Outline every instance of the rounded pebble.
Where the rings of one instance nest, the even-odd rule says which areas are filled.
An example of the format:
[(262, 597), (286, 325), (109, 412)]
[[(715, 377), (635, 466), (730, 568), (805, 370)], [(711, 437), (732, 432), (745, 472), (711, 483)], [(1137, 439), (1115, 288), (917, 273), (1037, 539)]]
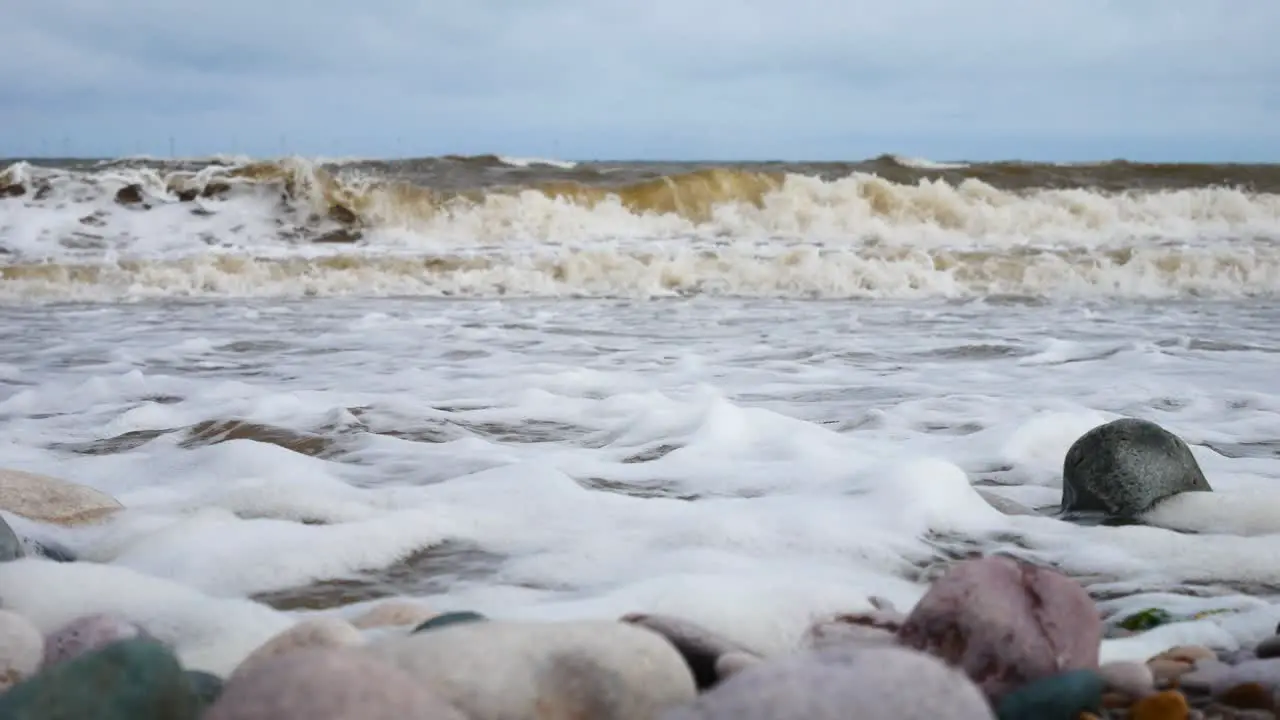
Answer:
[(100, 613), (80, 617), (49, 634), (46, 639), (42, 667), (47, 668), (77, 657), (120, 640), (149, 636), (143, 628), (129, 621), (113, 615)]
[(1157, 657), (1183, 661), (1193, 664), (1201, 660), (1206, 660), (1217, 659), (1218, 655), (1215, 651), (1203, 646), (1175, 646), (1158, 655)]
[(433, 616), (413, 628), (412, 634), (444, 627), (459, 623), (479, 622), (488, 620), (483, 614), (471, 611), (454, 611)]
[(340, 648), (360, 645), (364, 643), (364, 637), (352, 624), (340, 618), (329, 616), (320, 616), (303, 620), (273, 637), (256, 649), (239, 664), (232, 674), (229, 681), (242, 674), (255, 671), (256, 666), (268, 659), (305, 648)]
[(1141, 699), (1130, 708), (1130, 716), (1131, 720), (1184, 720), (1188, 717), (1190, 710), (1185, 697), (1181, 693), (1174, 691), (1164, 691), (1153, 694)]
[(1132, 698), (1139, 698), (1154, 692), (1156, 683), (1153, 672), (1146, 664), (1135, 662), (1114, 662), (1101, 665), (1097, 671), (1107, 685), (1110, 690), (1124, 694)]
[(1275, 699), (1269, 689), (1256, 682), (1247, 682), (1230, 688), (1218, 695), (1217, 699), (1223, 703), (1237, 708), (1271, 710), (1275, 710)]
[(379, 603), (349, 621), (355, 627), (361, 629), (408, 626), (416, 626), (438, 615), (430, 607), (418, 601), (403, 599), (392, 599)]
[(766, 660), (731, 677), (689, 703), (673, 708), (659, 717), (663, 720), (845, 720), (994, 720), (994, 713), (979, 688), (961, 671), (928, 654), (900, 647), (886, 646), (853, 646), (802, 652)]
[(404, 720), (465, 720), (464, 716), (433, 693), (427, 686), (398, 669), (356, 648), (311, 647), (265, 658), (254, 664), (252, 671), (234, 676), (224, 687), (217, 701), (206, 710), (201, 720)]
[(35, 673), (40, 667), (44, 651), (45, 639), (37, 628), (25, 617), (9, 611), (0, 610), (0, 693)]
[(1275, 657), (1280, 657), (1280, 635), (1274, 635), (1265, 639), (1254, 648), (1255, 656), (1261, 659), (1267, 659)]
[(1148, 661), (1147, 666), (1150, 670), (1157, 687), (1164, 687), (1176, 681), (1183, 675), (1191, 671), (1194, 667), (1191, 663), (1180, 660), (1160, 658)]

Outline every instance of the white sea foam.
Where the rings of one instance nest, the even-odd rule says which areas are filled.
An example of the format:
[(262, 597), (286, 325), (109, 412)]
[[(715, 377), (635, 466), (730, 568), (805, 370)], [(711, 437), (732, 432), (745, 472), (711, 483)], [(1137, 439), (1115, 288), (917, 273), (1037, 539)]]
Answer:
[[(1280, 514), (1276, 356), (1275, 303), (1040, 304), (987, 302), (839, 303), (693, 299), (679, 302), (315, 300), (290, 302), (150, 303), (0, 310), (0, 465), (55, 475), (111, 492), (130, 509), (105, 526), (62, 530), (11, 518), (17, 531), (63, 544), (94, 564), (13, 563), (0, 566), (0, 601), (49, 628), (87, 611), (120, 611), (177, 644), (185, 659), (219, 672), (292, 619), (245, 598), (331, 579), (365, 580), (427, 548), (442, 552), (385, 582), (440, 609), (474, 609), (499, 617), (609, 617), (643, 609), (687, 616), (770, 653), (788, 648), (814, 616), (868, 608), (873, 594), (908, 608), (926, 588), (921, 580), (947, 553), (1003, 551), (1054, 564), (1106, 593), (1108, 614), (1159, 606), (1184, 617), (1209, 609), (1232, 611), (1105, 645), (1106, 658), (1144, 657), (1180, 641), (1233, 647), (1270, 633), (1280, 615), (1258, 595), (1280, 587), (1273, 551)], [(985, 504), (971, 483), (1033, 507), (1057, 504), (1062, 456), (1079, 433), (1122, 414), (1163, 422), (1190, 442), (1217, 492), (1181, 498), (1150, 513), (1151, 527), (1078, 527), (1044, 516), (1004, 516)], [(327, 455), (314, 457), (246, 438), (190, 447), (180, 427), (229, 418), (333, 438)], [(174, 429), (126, 452), (71, 453), (68, 444)]]

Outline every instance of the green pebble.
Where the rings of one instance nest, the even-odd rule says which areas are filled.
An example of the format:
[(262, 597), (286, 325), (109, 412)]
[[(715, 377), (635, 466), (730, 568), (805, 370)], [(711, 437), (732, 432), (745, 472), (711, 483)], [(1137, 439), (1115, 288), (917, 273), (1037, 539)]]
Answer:
[(1031, 682), (1005, 695), (997, 704), (997, 717), (1001, 720), (1076, 720), (1085, 711), (1096, 712), (1100, 710), (1105, 682), (1095, 671), (1086, 669), (1066, 672)]
[(47, 669), (15, 686), (0, 697), (0, 718), (7, 720), (196, 720), (200, 711), (200, 704), (178, 660), (168, 648), (152, 639), (133, 638), (116, 642)]
[(484, 621), (488, 619), (485, 615), (471, 611), (456, 611), (442, 614), (429, 619), (414, 628), (411, 634), (434, 629), (454, 624), (463, 623)]
[(1175, 619), (1168, 611), (1158, 608), (1149, 608), (1133, 614), (1121, 620), (1118, 624), (1123, 629), (1136, 632), (1143, 631), (1171, 622)]

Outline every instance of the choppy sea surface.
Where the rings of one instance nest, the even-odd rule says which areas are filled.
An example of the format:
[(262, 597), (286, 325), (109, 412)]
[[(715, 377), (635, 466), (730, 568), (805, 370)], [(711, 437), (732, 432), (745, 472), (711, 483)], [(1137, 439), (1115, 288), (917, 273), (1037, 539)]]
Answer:
[[(443, 158), (393, 162), (217, 159), (14, 162), (0, 180), (0, 403), (0, 465), (88, 483), (117, 497), (129, 510), (104, 528), (54, 529), (6, 516), (18, 530), (63, 542), (91, 563), (0, 566), (0, 601), (47, 619), (109, 609), (166, 626), (188, 655), (216, 668), (279, 627), (282, 612), (349, 612), (383, 596), (419, 596), (443, 610), (468, 608), (503, 617), (606, 617), (643, 609), (684, 615), (767, 651), (785, 648), (817, 615), (864, 609), (873, 593), (908, 607), (948, 561), (975, 552), (1004, 551), (1053, 565), (1084, 582), (1110, 617), (1159, 606), (1180, 617), (1219, 611), (1136, 638), (1107, 641), (1113, 658), (1180, 641), (1231, 644), (1273, 632), (1280, 579), (1280, 170), (1265, 166), (971, 165), (886, 158), (842, 166), (581, 165), (505, 158)], [(1065, 449), (1088, 428), (1122, 415), (1150, 418), (1184, 437), (1217, 492), (1171, 501), (1135, 527), (1076, 526), (1055, 519)], [(1007, 516), (990, 504), (1001, 496), (1039, 512)]]

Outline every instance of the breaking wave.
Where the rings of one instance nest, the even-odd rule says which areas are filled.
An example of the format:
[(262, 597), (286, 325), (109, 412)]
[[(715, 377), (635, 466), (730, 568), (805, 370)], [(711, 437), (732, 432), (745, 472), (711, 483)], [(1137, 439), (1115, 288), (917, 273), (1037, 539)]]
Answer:
[(1001, 164), (944, 163), (889, 156), (845, 167), (768, 164), (723, 167), (588, 163), (482, 156), (384, 162), (358, 159), (324, 163), (295, 158), (267, 161), (222, 157), (189, 162), (136, 158), (56, 164), (13, 162), (0, 175), (0, 300), (121, 300), (151, 297), (358, 295), (643, 297), (699, 294), (831, 298), (888, 297), (1145, 297), (1274, 295), (1280, 287), (1280, 196), (1267, 166), (1140, 166), (1111, 163), (1090, 168)]

